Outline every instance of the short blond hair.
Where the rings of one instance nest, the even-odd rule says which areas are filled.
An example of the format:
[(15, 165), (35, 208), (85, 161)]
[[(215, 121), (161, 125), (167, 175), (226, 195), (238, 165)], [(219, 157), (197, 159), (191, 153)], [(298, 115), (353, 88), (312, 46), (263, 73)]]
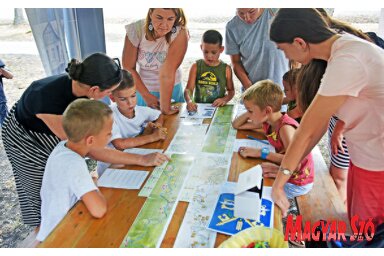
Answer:
[(110, 108), (104, 103), (100, 101), (96, 100), (84, 99), (78, 99), (70, 103), (63, 114), (63, 119), (62, 121), (64, 130), (67, 136), (68, 140), (76, 143), (89, 136), (98, 135), (102, 129), (107, 119), (112, 116), (112, 112)]
[(283, 102), (284, 94), (279, 85), (270, 80), (262, 80), (249, 87), (242, 95), (242, 99), (245, 100), (250, 101), (254, 104), (260, 107), (261, 110), (265, 109), (268, 106), (270, 106), (274, 112), (280, 111)]

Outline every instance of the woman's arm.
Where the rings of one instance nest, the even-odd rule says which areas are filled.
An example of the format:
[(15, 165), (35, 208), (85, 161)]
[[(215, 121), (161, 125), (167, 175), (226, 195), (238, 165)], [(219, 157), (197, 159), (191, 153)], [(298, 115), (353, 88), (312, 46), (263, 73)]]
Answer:
[(241, 59), (240, 54), (235, 54), (237, 55), (230, 55), (231, 61), (234, 71), (235, 74), (242, 84), (244, 88), (245, 89), (249, 88), (252, 84), (251, 80), (250, 80), (246, 71), (242, 63)]
[[(281, 168), (290, 170), (291, 171), (295, 170), (301, 161), (312, 149), (318, 142), (327, 129), (328, 123), (331, 116), (333, 114), (343, 105), (348, 96), (333, 96), (331, 97), (316, 95), (313, 101), (303, 117), (300, 126), (296, 131), (292, 141), (288, 147), (281, 164)], [(273, 185), (272, 196), (273, 200), (281, 209), (284, 217), (285, 216), (289, 207), (289, 203), (284, 192), (284, 186), (289, 178), (289, 175), (285, 175), (279, 172)]]
[(165, 60), (163, 64), (160, 69), (159, 79), (160, 81), (160, 108), (163, 114), (174, 114), (179, 110), (171, 110), (171, 99), (174, 86), (175, 78), (175, 74), (177, 69), (182, 62), (186, 52), (188, 45), (188, 33), (186, 29), (181, 29), (179, 33), (170, 46)]
[(62, 125), (62, 115), (46, 114), (36, 114), (36, 118), (37, 117), (42, 120), (55, 135), (62, 140), (68, 139), (67, 138)]
[(2, 76), (7, 79), (13, 79), (13, 75), (10, 71), (5, 68), (0, 68), (0, 76)]
[(138, 48), (133, 45), (130, 41), (127, 35), (125, 37), (125, 41), (123, 51), (122, 60), (123, 68), (131, 73), (134, 79), (135, 84), (138, 91), (141, 95), (148, 106), (154, 108), (159, 109), (159, 102), (156, 96), (152, 95), (144, 84), (140, 76), (136, 70), (136, 64), (138, 56)]

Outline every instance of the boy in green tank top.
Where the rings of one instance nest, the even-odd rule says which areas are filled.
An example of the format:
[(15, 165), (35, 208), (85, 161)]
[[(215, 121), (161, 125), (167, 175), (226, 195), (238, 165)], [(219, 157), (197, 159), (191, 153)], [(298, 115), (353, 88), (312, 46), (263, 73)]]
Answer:
[(184, 96), (187, 103), (187, 111), (192, 112), (197, 111), (197, 107), (196, 103), (212, 103), (212, 106), (219, 107), (223, 106), (233, 98), (234, 94), (234, 87), (232, 77), (232, 71), (231, 67), (219, 59), (220, 55), (224, 51), (224, 46), (222, 44), (223, 39), (221, 34), (215, 30), (208, 30), (203, 34), (201, 46), (200, 46), (203, 53), (204, 59), (197, 60), (192, 66), (189, 74), (188, 83), (184, 92)]

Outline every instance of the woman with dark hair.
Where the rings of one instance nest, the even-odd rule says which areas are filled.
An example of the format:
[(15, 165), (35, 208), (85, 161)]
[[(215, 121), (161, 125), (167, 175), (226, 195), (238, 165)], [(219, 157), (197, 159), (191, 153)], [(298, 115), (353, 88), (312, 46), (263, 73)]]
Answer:
[[(137, 87), (137, 105), (159, 109), (165, 114), (173, 114), (178, 112), (178, 109), (171, 107), (172, 98), (176, 102), (184, 102), (183, 91), (181, 80), (181, 73), (180, 66), (187, 50), (189, 36), (186, 27), (186, 19), (182, 8), (150, 8), (145, 19), (126, 25), (126, 33), (122, 59), (124, 69), (128, 70), (133, 76)], [(139, 67), (138, 72), (136, 68), (137, 63)]]
[[(33, 82), (25, 91), (18, 102), (14, 105), (4, 123), (2, 131), (2, 138), (7, 155), (13, 169), (23, 220), (26, 225), (35, 226), (40, 225), (40, 209), (41, 203), (40, 192), (45, 166), (50, 153), (59, 142), (66, 139), (66, 135), (62, 126), (62, 115), (67, 106), (77, 98), (89, 98), (100, 99), (110, 94), (118, 85), (122, 78), (120, 64), (104, 54), (96, 53), (86, 58), (83, 62), (72, 59), (66, 70), (68, 74), (55, 75)], [(148, 166), (161, 164), (168, 158), (164, 155), (160, 154), (147, 155), (143, 157), (109, 149), (102, 149), (91, 152), (90, 156), (95, 159), (113, 163), (128, 164), (135, 164)]]
[(347, 188), (347, 204), (349, 219), (356, 214), (362, 221), (372, 218), (375, 224), (384, 223), (384, 195), (381, 191), (384, 184), (384, 135), (383, 131), (384, 123), (384, 116), (382, 112), (384, 108), (384, 51), (377, 46), (364, 40), (348, 34), (339, 35), (328, 27), (327, 23), (316, 9), (280, 9), (271, 25), (270, 37), (285, 54), (290, 59), (306, 64), (315, 59), (327, 61), (327, 67), (321, 82), (318, 92), (310, 106), (304, 115), (300, 126), (295, 135), (294, 141), (289, 147), (281, 164), (279, 173), (273, 185), (272, 196), (275, 202), (282, 210), (285, 215), (289, 206), (283, 187), (286, 182), (301, 160), (317, 143), (325, 132), (330, 118), (335, 114), (345, 123), (344, 134), (347, 141), (351, 161), (348, 173)]

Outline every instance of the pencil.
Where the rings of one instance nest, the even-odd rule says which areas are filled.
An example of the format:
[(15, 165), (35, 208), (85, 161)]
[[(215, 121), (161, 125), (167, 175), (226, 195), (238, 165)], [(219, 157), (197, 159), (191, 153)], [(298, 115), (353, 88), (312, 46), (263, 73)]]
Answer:
[(245, 136), (249, 139), (258, 141), (259, 142), (264, 144), (269, 145), (269, 141), (268, 143), (267, 141), (258, 139), (250, 135)]

